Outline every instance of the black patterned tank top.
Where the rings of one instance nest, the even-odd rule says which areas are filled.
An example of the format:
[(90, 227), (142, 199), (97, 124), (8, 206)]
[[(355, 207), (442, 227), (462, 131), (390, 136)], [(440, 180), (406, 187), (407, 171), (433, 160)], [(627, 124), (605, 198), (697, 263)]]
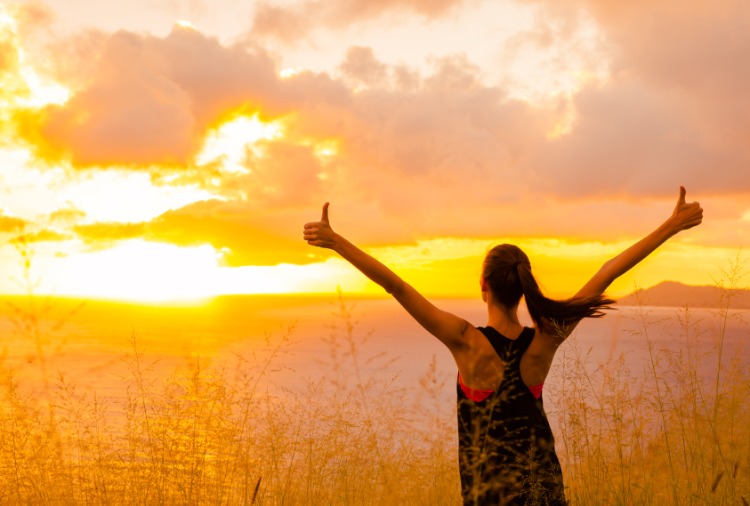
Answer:
[(526, 327), (517, 339), (507, 338), (491, 327), (479, 328), (505, 364), (504, 376), (497, 389), (486, 399), (476, 403), (467, 397), (457, 385), (458, 407), (459, 464), (464, 505), (565, 505), (562, 474), (558, 458), (554, 449), (554, 439), (543, 407), (542, 396), (537, 400), (520, 378), (520, 361), (534, 336), (534, 329)]

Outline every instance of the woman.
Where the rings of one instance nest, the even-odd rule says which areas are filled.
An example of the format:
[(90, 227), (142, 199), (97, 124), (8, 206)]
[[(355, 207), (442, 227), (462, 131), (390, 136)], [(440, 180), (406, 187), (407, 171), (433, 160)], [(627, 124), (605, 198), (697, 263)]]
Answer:
[[(562, 476), (550, 427), (543, 409), (541, 391), (556, 351), (582, 318), (601, 316), (613, 301), (604, 297), (603, 292), (612, 282), (646, 257), (672, 236), (701, 223), (703, 211), (697, 202), (685, 203), (685, 188), (680, 187), (679, 199), (671, 216), (653, 232), (609, 261), (568, 301), (554, 301), (543, 296), (532, 273), (528, 257), (518, 247), (505, 244), (494, 247), (486, 256), (480, 281), (482, 297), (488, 308), (487, 327), (475, 327), (464, 319), (437, 308), (387, 267), (333, 231), (328, 218), (328, 202), (323, 207), (321, 222), (306, 223), (303, 237), (310, 245), (332, 249), (393, 296), (416, 321), (448, 347), (457, 364), (459, 463), (464, 504), (565, 505)], [(534, 326), (526, 329), (518, 322), (517, 309), (523, 295)]]

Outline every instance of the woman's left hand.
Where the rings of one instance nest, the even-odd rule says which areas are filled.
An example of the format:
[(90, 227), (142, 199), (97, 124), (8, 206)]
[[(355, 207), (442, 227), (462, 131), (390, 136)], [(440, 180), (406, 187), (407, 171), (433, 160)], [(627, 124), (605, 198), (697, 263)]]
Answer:
[(323, 205), (321, 221), (315, 222), (309, 222), (304, 225), (303, 239), (310, 245), (320, 247), (333, 249), (337, 235), (331, 228), (328, 216), (328, 211), (329, 203), (327, 202)]
[(668, 220), (675, 233), (697, 226), (702, 222), (703, 216), (703, 210), (698, 202), (685, 203), (686, 189), (680, 185), (680, 192), (678, 200), (672, 215)]

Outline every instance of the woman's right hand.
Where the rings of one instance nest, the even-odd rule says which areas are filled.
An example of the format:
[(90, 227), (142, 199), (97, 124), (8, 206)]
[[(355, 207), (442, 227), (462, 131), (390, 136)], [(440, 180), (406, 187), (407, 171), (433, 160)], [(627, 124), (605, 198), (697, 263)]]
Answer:
[(320, 247), (333, 249), (337, 235), (331, 228), (328, 216), (328, 210), (329, 204), (327, 201), (323, 207), (321, 220), (316, 222), (309, 222), (304, 225), (303, 239), (310, 245)]
[(670, 224), (675, 233), (697, 226), (702, 222), (703, 216), (703, 210), (698, 202), (686, 203), (685, 199), (686, 191), (684, 187), (680, 185), (680, 193), (678, 201), (672, 215), (669, 219)]

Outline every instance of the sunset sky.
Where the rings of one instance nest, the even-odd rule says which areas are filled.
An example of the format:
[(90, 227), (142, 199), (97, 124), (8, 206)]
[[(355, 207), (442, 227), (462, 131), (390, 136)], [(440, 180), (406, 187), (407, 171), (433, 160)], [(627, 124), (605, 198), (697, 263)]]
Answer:
[(553, 0), (129, 0), (52, 0), (0, 2), (0, 293), (25, 292), (22, 252), (29, 252), (35, 293), (157, 301), (198, 298), (225, 293), (332, 293), (339, 285), (346, 293), (381, 293), (345, 262), (302, 241), (302, 224), (319, 219), (321, 205), (329, 200), (332, 227), (385, 262), (424, 293), (435, 296), (476, 296), (481, 259), (490, 245), (510, 241), (524, 248), (549, 295), (570, 297), (603, 262), (668, 218), (682, 184), (705, 209), (704, 224), (679, 236), (611, 288), (614, 297), (668, 279), (707, 285), (750, 243), (750, 4), (747, 0)]

